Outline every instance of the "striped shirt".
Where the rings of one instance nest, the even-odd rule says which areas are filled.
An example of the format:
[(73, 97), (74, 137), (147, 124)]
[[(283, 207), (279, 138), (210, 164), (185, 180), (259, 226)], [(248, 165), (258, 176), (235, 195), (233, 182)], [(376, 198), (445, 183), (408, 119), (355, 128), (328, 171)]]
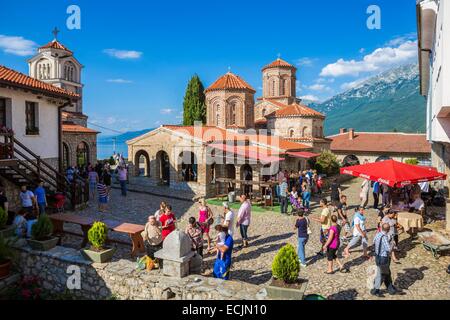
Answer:
[(389, 241), (390, 237), (387, 233), (383, 232), (378, 232), (375, 237), (373, 241), (375, 248), (375, 255), (381, 256), (384, 257), (389, 257), (391, 250), (391, 246)]
[(106, 197), (107, 195), (107, 189), (106, 185), (102, 183), (98, 183), (97, 188), (99, 198), (100, 197)]

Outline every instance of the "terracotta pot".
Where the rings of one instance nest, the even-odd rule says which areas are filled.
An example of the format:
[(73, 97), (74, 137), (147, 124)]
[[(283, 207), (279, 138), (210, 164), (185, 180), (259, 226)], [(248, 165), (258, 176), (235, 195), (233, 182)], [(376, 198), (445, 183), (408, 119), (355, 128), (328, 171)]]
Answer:
[(6, 262), (0, 263), (0, 279), (7, 278), (10, 274), (11, 268), (11, 264), (12, 266), (11, 260), (7, 260)]

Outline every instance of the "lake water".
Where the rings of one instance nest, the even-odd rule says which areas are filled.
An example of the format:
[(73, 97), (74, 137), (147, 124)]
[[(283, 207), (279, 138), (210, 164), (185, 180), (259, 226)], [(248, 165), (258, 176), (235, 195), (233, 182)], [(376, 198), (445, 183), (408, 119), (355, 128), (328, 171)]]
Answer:
[[(114, 149), (114, 145), (112, 141), (110, 142), (106, 141), (102, 141), (99, 139), (97, 143), (97, 158), (100, 160), (104, 159), (108, 159), (113, 155)], [(125, 142), (119, 142), (119, 140), (116, 144), (116, 153), (123, 153), (124, 157), (128, 157), (128, 150), (127, 146)]]

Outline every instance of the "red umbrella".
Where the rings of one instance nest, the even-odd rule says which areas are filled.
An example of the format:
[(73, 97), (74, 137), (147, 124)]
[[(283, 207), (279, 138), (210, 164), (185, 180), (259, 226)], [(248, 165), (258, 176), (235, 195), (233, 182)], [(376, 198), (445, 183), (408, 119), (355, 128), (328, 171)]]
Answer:
[(341, 168), (339, 173), (351, 175), (374, 181), (377, 181), (388, 185), (392, 187), (400, 187), (406, 185), (437, 180), (446, 180), (446, 174), (441, 173), (431, 168), (407, 164), (393, 160), (386, 160), (379, 162), (371, 163)]

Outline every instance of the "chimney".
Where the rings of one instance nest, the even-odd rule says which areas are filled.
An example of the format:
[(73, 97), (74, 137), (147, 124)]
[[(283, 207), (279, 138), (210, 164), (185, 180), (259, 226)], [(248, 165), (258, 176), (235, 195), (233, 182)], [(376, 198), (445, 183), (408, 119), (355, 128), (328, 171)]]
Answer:
[(347, 129), (345, 128), (340, 128), (339, 131), (340, 134), (346, 133), (347, 131)]
[(353, 140), (355, 136), (355, 130), (352, 128), (351, 127), (348, 131), (349, 136), (349, 140)]

